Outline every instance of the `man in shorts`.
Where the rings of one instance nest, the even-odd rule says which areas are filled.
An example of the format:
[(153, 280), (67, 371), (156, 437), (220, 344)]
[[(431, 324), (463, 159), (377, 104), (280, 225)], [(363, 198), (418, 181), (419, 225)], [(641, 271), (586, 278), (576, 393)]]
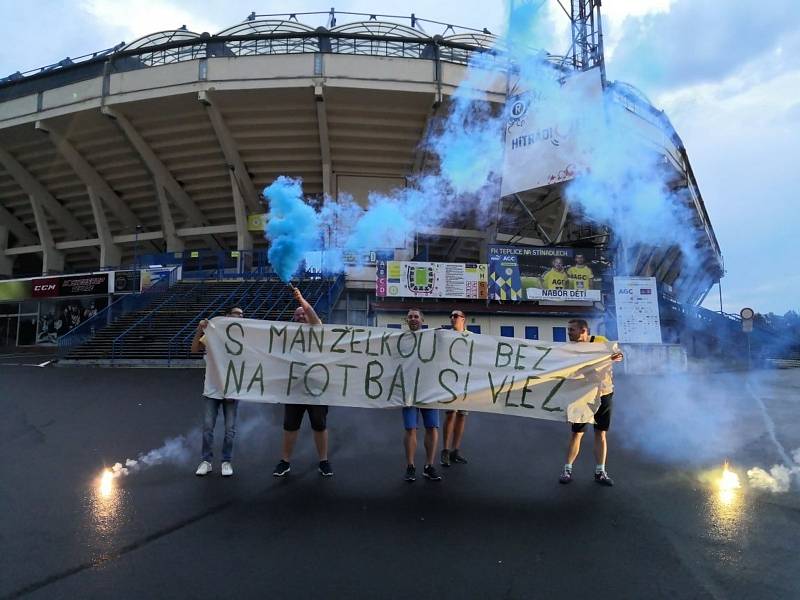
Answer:
[[(422, 416), (425, 432), (424, 444), (426, 453), (426, 462), (423, 469), (423, 475), (427, 480), (438, 481), (442, 479), (433, 465), (434, 458), (438, 441), (439, 413), (438, 409), (428, 409), (413, 407), (403, 407), (402, 411), (405, 431), (404, 438), (404, 443), (407, 465), (404, 479), (408, 482), (416, 481), (415, 455), (417, 444), (417, 425), (419, 416)], [(406, 322), (410, 331), (420, 331), (424, 320), (423, 312), (413, 307), (407, 311)]]
[[(445, 467), (449, 467), (452, 464), (467, 464), (467, 460), (460, 454), (460, 447), (465, 427), (466, 418), (468, 414), (468, 410), (447, 410), (445, 413), (445, 420), (443, 430), (443, 448), (440, 455), (440, 464)], [(460, 310), (452, 310), (450, 316), (453, 331), (467, 334), (465, 313)]]
[[(290, 462), (294, 447), (298, 436), (304, 413), (308, 414), (319, 459), (318, 471), (323, 477), (330, 477), (334, 474), (328, 458), (327, 406), (304, 404), (284, 404), (284, 430), (282, 446), (282, 458), (273, 470), (273, 476), (278, 477), (286, 476), (291, 470)], [(312, 306), (307, 302), (298, 288), (293, 288), (293, 294), (299, 305), (294, 311), (293, 318), (294, 322), (312, 325), (321, 325), (322, 323)]]
[[(594, 435), (595, 433), (594, 452), (596, 463), (594, 479), (599, 485), (613, 486), (613, 481), (606, 472), (605, 464), (607, 453), (607, 445), (606, 434), (610, 427), (612, 407), (613, 389), (613, 380), (610, 370), (600, 387), (601, 399), (600, 406), (595, 415)], [(571, 423), (571, 435), (567, 451), (566, 461), (558, 481), (563, 484), (569, 484), (572, 480), (573, 464), (578, 455), (586, 423)], [(586, 320), (580, 319), (569, 320), (568, 335), (570, 342), (590, 342), (603, 343), (609, 341), (603, 336), (591, 335), (589, 326)], [(623, 353), (615, 352), (611, 357), (613, 361), (618, 362), (623, 360)]]
[[(236, 423), (238, 408), (238, 401), (233, 399), (220, 399), (204, 397), (204, 415), (202, 437), (202, 460), (195, 473), (198, 476), (204, 476), (212, 471), (214, 431), (218, 414), (221, 407), (224, 418), (225, 434), (222, 449), (221, 475), (225, 477), (233, 475), (232, 460), (233, 444), (236, 431)], [(191, 345), (191, 352), (196, 353), (202, 352), (205, 348), (205, 331), (209, 324), (208, 319), (203, 319), (199, 323)], [(243, 318), (243, 310), (238, 307), (231, 307), (225, 316), (236, 318)]]

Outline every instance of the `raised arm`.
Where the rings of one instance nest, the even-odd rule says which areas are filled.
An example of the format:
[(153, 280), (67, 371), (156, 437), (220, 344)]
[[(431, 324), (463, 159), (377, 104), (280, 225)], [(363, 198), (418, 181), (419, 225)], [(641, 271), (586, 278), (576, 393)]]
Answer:
[(299, 305), (304, 309), (308, 324), (315, 325), (319, 325), (323, 323), (313, 308), (303, 296), (298, 288), (294, 286), (293, 293), (295, 298)]
[(199, 322), (199, 323), (192, 341), (191, 346), (191, 353), (198, 353), (204, 351), (204, 342), (200, 340), (203, 336), (205, 331), (209, 323), (208, 320), (204, 319)]

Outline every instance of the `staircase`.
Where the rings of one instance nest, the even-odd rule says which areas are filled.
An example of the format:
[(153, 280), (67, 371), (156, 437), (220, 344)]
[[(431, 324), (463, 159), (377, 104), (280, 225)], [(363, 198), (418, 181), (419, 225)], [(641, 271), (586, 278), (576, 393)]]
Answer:
[[(188, 359), (202, 359), (202, 354), (191, 354), (188, 349), (200, 319), (224, 315), (232, 305), (241, 307), (246, 318), (280, 321), (290, 319), (296, 306), (291, 289), (279, 280), (236, 281), (222, 281), (180, 282), (151, 301), (145, 309), (134, 311), (121, 316), (114, 322), (104, 327), (85, 343), (65, 351), (61, 363), (100, 364), (133, 366), (168, 365), (173, 362), (183, 363)], [(296, 284), (312, 306), (327, 305), (329, 290), (334, 283), (329, 280), (309, 279)]]

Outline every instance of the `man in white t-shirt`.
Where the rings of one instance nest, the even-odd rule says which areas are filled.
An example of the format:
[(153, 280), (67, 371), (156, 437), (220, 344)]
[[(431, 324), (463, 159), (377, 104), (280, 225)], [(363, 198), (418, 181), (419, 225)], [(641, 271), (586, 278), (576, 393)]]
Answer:
[[(233, 399), (219, 399), (204, 397), (204, 414), (202, 440), (202, 460), (195, 474), (203, 477), (212, 471), (214, 430), (218, 414), (221, 407), (224, 416), (225, 434), (222, 449), (221, 475), (225, 477), (233, 475), (232, 460), (233, 444), (236, 431), (236, 423), (238, 407), (238, 401)], [(198, 325), (191, 347), (193, 353), (203, 352), (205, 348), (205, 331), (209, 324), (208, 319), (202, 319)], [(243, 318), (243, 310), (238, 307), (231, 307), (226, 316), (236, 318)]]
[[(459, 453), (468, 414), (468, 410), (446, 410), (443, 431), (443, 448), (440, 455), (440, 464), (445, 467), (450, 467), (451, 464), (467, 464), (467, 460)], [(450, 316), (453, 331), (469, 334), (466, 328), (466, 317), (464, 312), (460, 310), (452, 310)]]

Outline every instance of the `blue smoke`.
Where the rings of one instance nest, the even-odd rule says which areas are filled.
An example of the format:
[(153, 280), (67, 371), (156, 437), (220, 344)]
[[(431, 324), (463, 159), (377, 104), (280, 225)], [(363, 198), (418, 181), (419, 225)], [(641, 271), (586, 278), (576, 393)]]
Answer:
[(303, 200), (302, 185), (301, 180), (280, 176), (262, 192), (269, 205), (269, 216), (265, 229), (266, 235), (270, 242), (268, 258), (274, 270), (283, 281), (288, 283), (299, 267), (305, 253), (317, 249), (320, 245), (320, 231), (319, 216), (315, 210)]
[(589, 100), (580, 94), (564, 93), (564, 82), (575, 73), (558, 65), (541, 49), (553, 42), (546, 0), (508, 3), (506, 32), (493, 52), (473, 53), (463, 81), (445, 104), (432, 129), (427, 149), (437, 166), (411, 179), (409, 186), (386, 194), (372, 193), (365, 208), (348, 198), (328, 199), (318, 211), (303, 203), (300, 182), (282, 178), (265, 190), (273, 213), (266, 233), (271, 242), (270, 259), (281, 277), (287, 279), (297, 269), (306, 251), (320, 249), (319, 242), (324, 239), (323, 269), (327, 272), (341, 272), (344, 253), (405, 246), (421, 230), (468, 220), (475, 229), (486, 229), (495, 218), (504, 158), (504, 130), (508, 125), (508, 116), (496, 102), (503, 94), (529, 93), (536, 100), (534, 119), (557, 127), (575, 144), (577, 161), (583, 164), (577, 175), (561, 191), (570, 208), (588, 219), (608, 226), (627, 244), (679, 244), (685, 263), (696, 256), (695, 241), (688, 226), (692, 216), (681, 195), (672, 191), (670, 171), (663, 158), (663, 150), (634, 131), (635, 118), (614, 97), (610, 87)]

